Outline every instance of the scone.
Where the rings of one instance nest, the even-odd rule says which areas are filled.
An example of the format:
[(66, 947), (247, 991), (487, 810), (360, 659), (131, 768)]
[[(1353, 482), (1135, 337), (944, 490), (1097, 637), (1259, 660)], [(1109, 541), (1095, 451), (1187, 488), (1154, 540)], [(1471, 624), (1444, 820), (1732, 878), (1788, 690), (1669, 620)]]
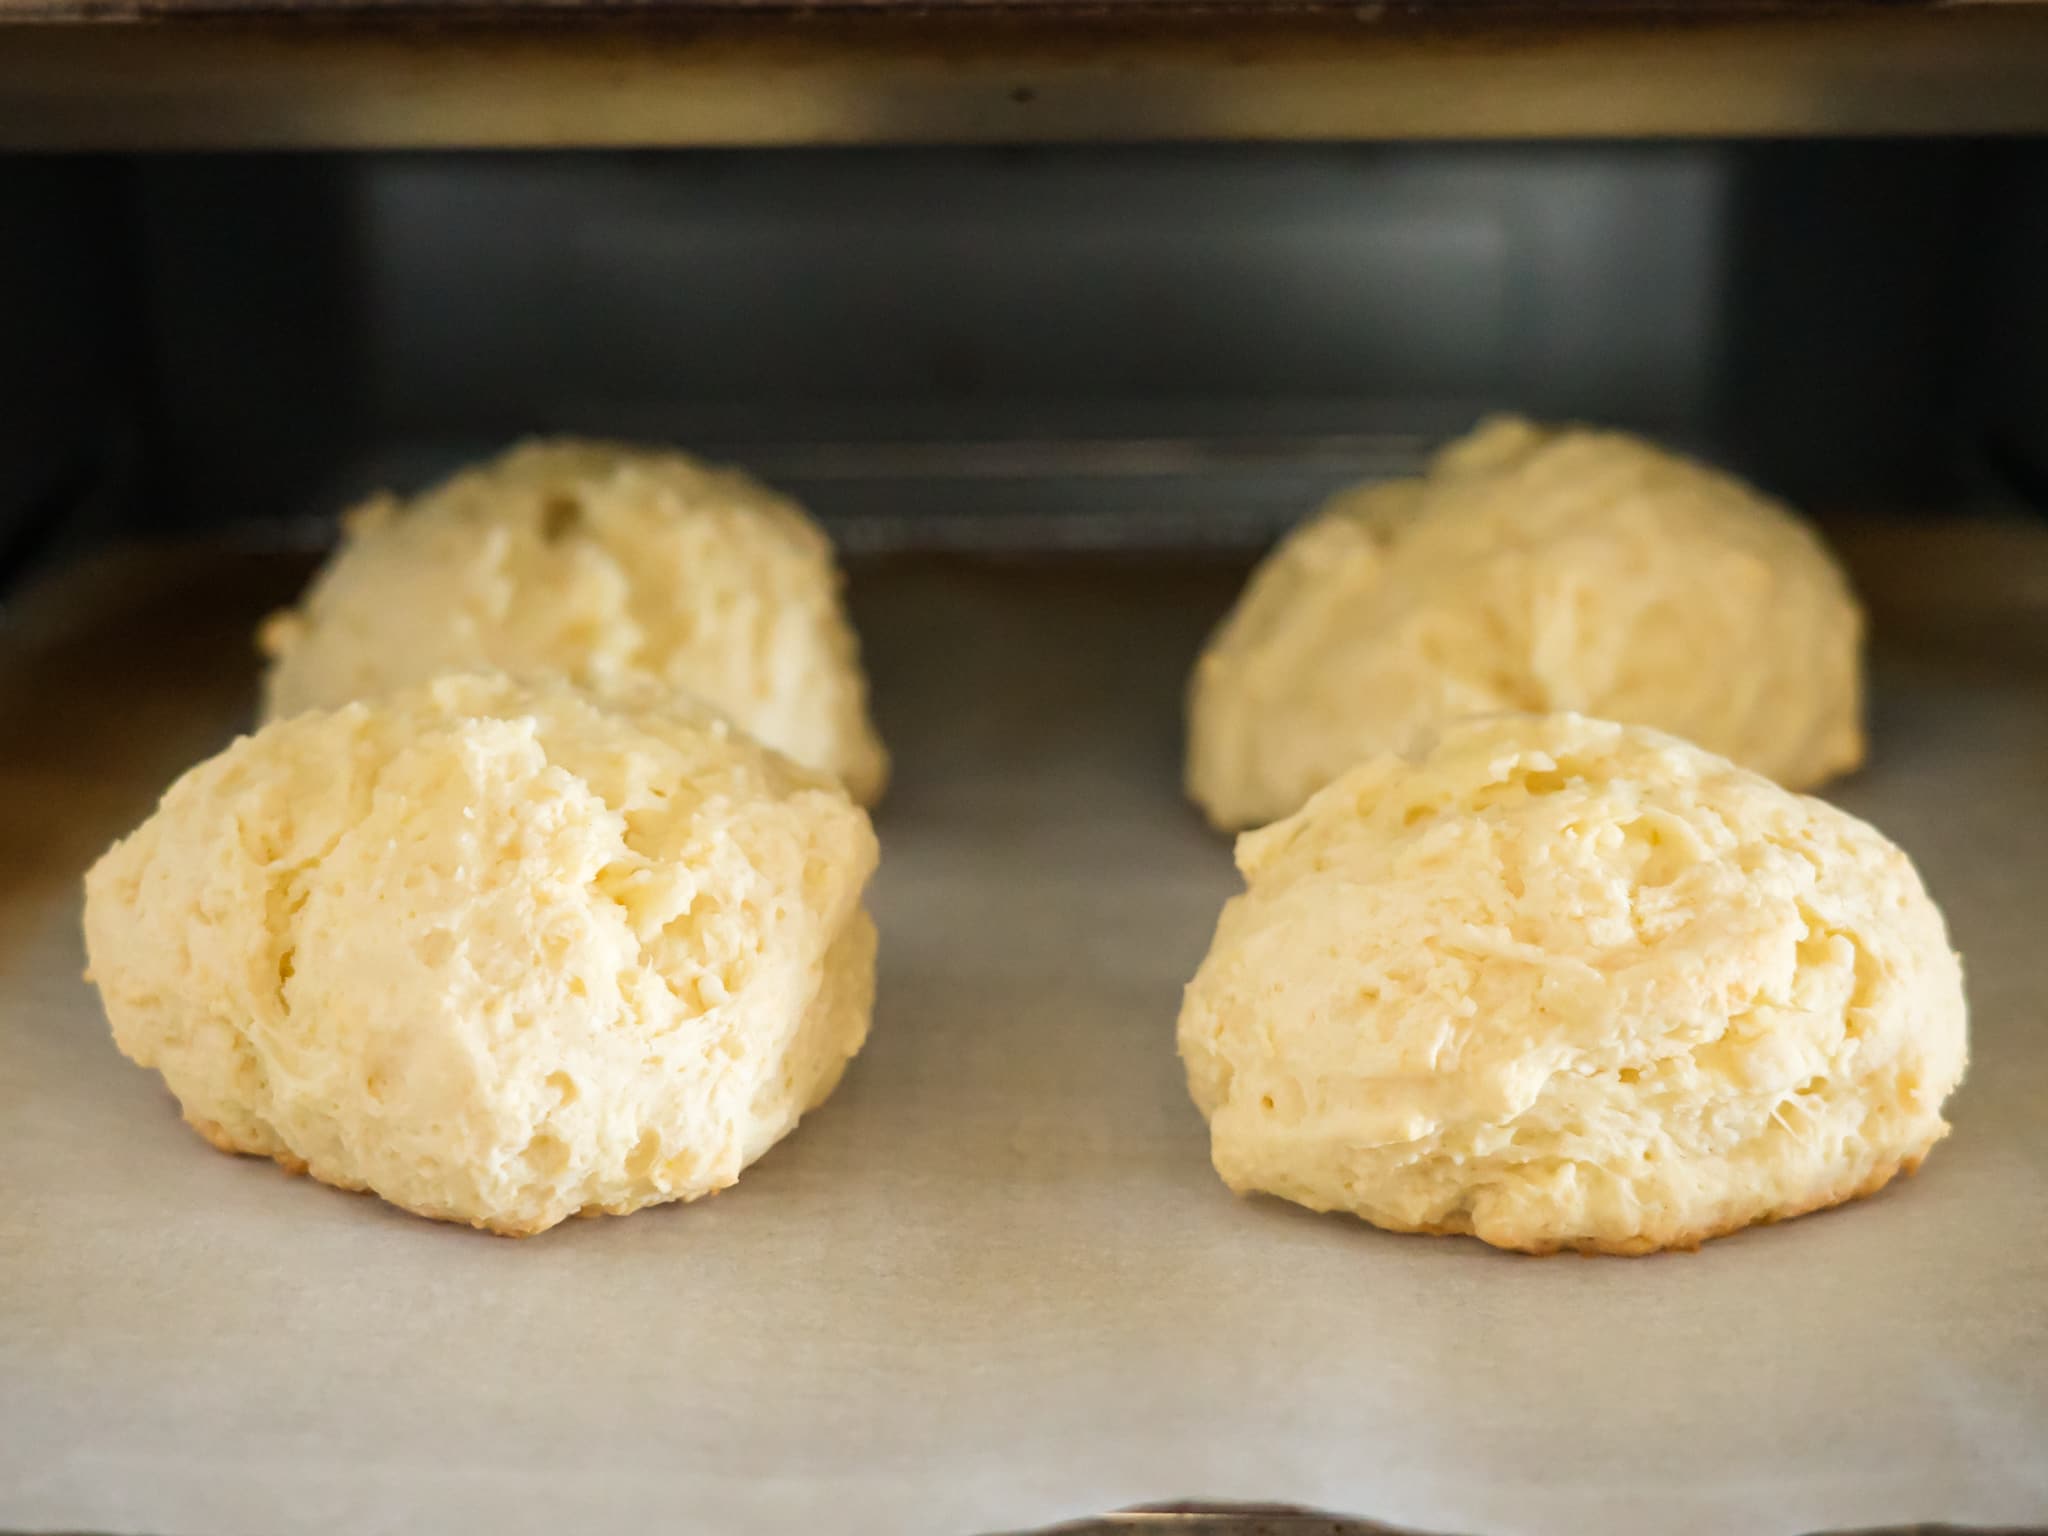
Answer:
[(876, 937), (860, 897), (878, 854), (867, 816), (836, 785), (767, 751), (714, 713), (649, 684), (636, 704), (601, 704), (564, 682), (526, 685), (499, 675), (451, 675), (406, 691), (275, 722), (183, 775), (140, 829), (113, 847), (87, 875), (84, 927), (90, 965), (121, 1051), (162, 1075), (193, 1127), (222, 1150), (259, 1155), (431, 1217), (524, 1236), (576, 1214), (620, 1213), (722, 1190), (829, 1094), (867, 1033)]
[(1194, 1099), (1211, 1124), (1213, 1163), (1225, 1182), (1404, 1232), (1469, 1233), (1501, 1248), (1639, 1253), (1675, 1247), (1867, 1195), (1917, 1165), (1947, 1129), (1940, 1108), (1966, 1066), (1966, 1011), (1960, 967), (1941, 918), (1906, 855), (1866, 824), (1661, 733), (1568, 715), (1492, 717), (1459, 724), (1416, 756), (1380, 755), (1352, 768), (1293, 817), (1238, 839), (1237, 858), (1248, 888), (1228, 904), (1179, 1017), (1179, 1041)]
[(343, 541), (295, 611), (271, 619), (260, 638), (272, 661), (264, 690), (266, 719), (331, 707), (461, 669), (563, 675), (600, 694), (633, 689), (648, 679), (706, 700), (763, 742), (806, 766), (833, 774), (864, 804), (880, 799), (889, 763), (867, 714), (867, 689), (829, 540), (797, 505), (736, 470), (710, 467), (679, 453), (567, 440), (530, 442), (456, 476), (406, 505), (382, 495), (348, 516)]
[(1199, 660), (1189, 689), (1188, 791), (1219, 828), (1251, 827), (1293, 812), (1312, 793), (1369, 753), (1403, 749), (1450, 720), (1476, 712), (1571, 710), (1668, 730), (1793, 788), (1811, 787), (1861, 762), (1861, 613), (1838, 567), (1813, 533), (1787, 510), (1734, 479), (1617, 432), (1545, 429), (1502, 418), (1442, 451), (1424, 477), (1346, 492), (1287, 538), (1262, 566)]

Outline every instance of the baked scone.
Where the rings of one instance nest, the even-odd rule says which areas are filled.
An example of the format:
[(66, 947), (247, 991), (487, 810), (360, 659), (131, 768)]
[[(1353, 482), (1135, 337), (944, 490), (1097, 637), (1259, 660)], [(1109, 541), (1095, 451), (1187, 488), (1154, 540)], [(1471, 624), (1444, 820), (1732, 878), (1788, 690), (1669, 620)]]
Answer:
[(737, 470), (707, 466), (684, 455), (599, 442), (531, 441), (453, 477), (406, 504), (381, 495), (348, 515), (342, 545), (315, 579), (297, 610), (273, 617), (259, 638), (270, 658), (263, 711), (270, 720), (381, 693), (452, 670), (502, 670), (518, 675), (558, 673), (602, 695), (653, 680), (708, 702), (757, 738), (805, 766), (833, 774), (864, 804), (880, 799), (889, 763), (867, 714), (867, 689), (830, 542), (797, 505)]
[(91, 970), (122, 1052), (161, 1073), (191, 1124), (220, 1149), (258, 1155), (431, 1217), (524, 1236), (576, 1214), (618, 1213), (722, 1190), (829, 1094), (867, 1033), (876, 934), (859, 901), (878, 854), (868, 819), (836, 783), (790, 764), (704, 708), (650, 683), (636, 704), (601, 704), (569, 684), (456, 674), (376, 699), (276, 721), (184, 774), (149, 818), (86, 875), (85, 934)]
[(1469, 713), (1570, 710), (1665, 729), (1795, 788), (1811, 787), (1861, 762), (1861, 612), (1829, 552), (1796, 516), (1735, 479), (1617, 432), (1542, 429), (1517, 419), (1498, 419), (1441, 452), (1424, 477), (1345, 492), (1288, 537), (1262, 565), (1201, 656), (1189, 687), (1188, 791), (1218, 828), (1243, 828), (1281, 817), (1365, 755), (1408, 748), (1422, 734)]
[(1966, 1011), (1960, 967), (1940, 916), (1907, 856), (1864, 823), (1661, 733), (1567, 715), (1491, 717), (1458, 724), (1416, 756), (1380, 755), (1352, 768), (1291, 818), (1239, 838), (1236, 856), (1248, 888), (1229, 902), (1179, 1016), (1179, 1041), (1194, 1099), (1210, 1122), (1214, 1166), (1234, 1191), (1265, 1191), (1319, 1210), (1347, 1210), (1392, 1231), (1471, 1234), (1502, 1248), (1637, 1253), (1672, 1248), (1867, 1195), (1917, 1165), (1947, 1129), (1940, 1108), (1966, 1066)]

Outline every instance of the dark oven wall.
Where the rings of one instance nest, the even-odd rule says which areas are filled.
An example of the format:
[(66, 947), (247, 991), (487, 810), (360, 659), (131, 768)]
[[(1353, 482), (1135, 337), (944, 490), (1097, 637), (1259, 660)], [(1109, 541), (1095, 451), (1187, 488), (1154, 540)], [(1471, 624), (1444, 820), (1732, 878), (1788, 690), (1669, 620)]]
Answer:
[(2048, 305), (2032, 275), (2048, 268), (2048, 154), (2040, 143), (1268, 147), (531, 155), (234, 156), (0, 161), (0, 188), (31, 238), (6, 241), (2, 561), (19, 566), (59, 525), (293, 530), (376, 482), (412, 483), (512, 435), (550, 429), (668, 439), (741, 460), (798, 491), (854, 539), (1068, 536), (1114, 542), (1257, 542), (1341, 480), (1404, 469), (1435, 439), (1489, 408), (1597, 419), (1657, 433), (1732, 463), (1809, 506), (1930, 509), (2003, 488), (2037, 495), (2048, 472)]

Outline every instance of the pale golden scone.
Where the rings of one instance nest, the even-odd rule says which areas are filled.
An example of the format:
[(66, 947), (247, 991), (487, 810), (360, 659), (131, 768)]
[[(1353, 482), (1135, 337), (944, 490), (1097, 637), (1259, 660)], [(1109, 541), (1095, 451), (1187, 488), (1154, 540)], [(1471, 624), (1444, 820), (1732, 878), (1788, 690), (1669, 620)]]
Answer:
[(618, 1213), (722, 1190), (829, 1094), (867, 1034), (876, 937), (860, 896), (878, 855), (869, 820), (836, 783), (787, 762), (704, 708), (651, 684), (633, 705), (601, 704), (570, 685), (457, 673), (395, 694), (274, 722), (183, 775), (144, 824), (108, 852), (86, 876), (85, 935), (91, 970), (121, 1050), (162, 1075), (194, 1127), (223, 1150), (259, 1155), (431, 1217), (524, 1236), (576, 1214)]
[(857, 800), (873, 805), (885, 786), (889, 762), (867, 714), (867, 689), (830, 542), (797, 505), (737, 470), (708, 466), (680, 453), (562, 439), (525, 443), (404, 503), (382, 495), (348, 516), (343, 543), (313, 582), (298, 609), (271, 619), (260, 639), (272, 662), (264, 689), (266, 719), (375, 695), (449, 671), (492, 669), (523, 675), (559, 673), (600, 694), (651, 680), (709, 702), (763, 742), (807, 766), (838, 776)]
[(1399, 751), (1450, 720), (1476, 712), (1570, 710), (1665, 729), (1797, 789), (1855, 768), (1863, 756), (1860, 610), (1830, 553), (1796, 516), (1737, 480), (1618, 432), (1550, 430), (1500, 418), (1442, 451), (1424, 477), (1346, 492), (1288, 537), (1262, 565), (1201, 656), (1189, 687), (1188, 791), (1218, 828), (1254, 826), (1290, 813), (1353, 763), (1376, 751)]
[(1237, 841), (1246, 891), (1229, 902), (1179, 1017), (1179, 1042), (1194, 1100), (1210, 1121), (1213, 1162), (1226, 1183), (1407, 1232), (1470, 1234), (1503, 1248), (1638, 1253), (1676, 1247), (1867, 1195), (1918, 1163), (1947, 1129), (1940, 1108), (1966, 1066), (1966, 1011), (1959, 960), (1909, 858), (1866, 824), (1661, 733), (1568, 715), (1490, 717), (1459, 724), (1417, 755), (1372, 757), (1317, 794), (1298, 814)]

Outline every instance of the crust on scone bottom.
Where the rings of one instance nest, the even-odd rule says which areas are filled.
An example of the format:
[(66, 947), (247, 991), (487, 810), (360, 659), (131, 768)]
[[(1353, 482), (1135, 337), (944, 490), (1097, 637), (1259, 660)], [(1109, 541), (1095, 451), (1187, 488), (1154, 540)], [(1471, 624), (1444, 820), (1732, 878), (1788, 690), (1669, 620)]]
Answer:
[(1933, 1143), (1947, 1134), (1947, 1126), (1917, 1152), (1880, 1165), (1859, 1181), (1846, 1180), (1806, 1201), (1748, 1219), (1688, 1230), (1664, 1237), (1644, 1235), (1622, 1238), (1557, 1238), (1535, 1237), (1519, 1240), (1475, 1232), (1469, 1219), (1413, 1226), (1398, 1225), (1345, 1211), (1382, 1230), (1401, 1234), (1440, 1237), (1470, 1237), (1501, 1250), (1540, 1257), (1571, 1251), (1587, 1256), (1639, 1257), (1660, 1252), (1696, 1252), (1705, 1242), (1732, 1235), (1751, 1226), (1771, 1225), (1875, 1195), (1900, 1174), (1915, 1176)]
[[(306, 1176), (329, 1187), (352, 1194), (371, 1194), (412, 1215), (448, 1224), (468, 1226), (498, 1237), (523, 1238), (540, 1235), (569, 1217), (548, 1221), (522, 1221), (471, 1219), (393, 1199), (359, 1182), (342, 1181), (319, 1172), (304, 1160), (285, 1150), (270, 1151), (241, 1145), (226, 1128), (216, 1122), (186, 1117), (186, 1123), (214, 1148), (232, 1156), (269, 1159), (290, 1176)], [(616, 1208), (588, 1204), (568, 1215), (584, 1219), (632, 1214), (646, 1206)], [(716, 1195), (731, 1182), (695, 1196), (681, 1197), (665, 1203), (686, 1204)]]

